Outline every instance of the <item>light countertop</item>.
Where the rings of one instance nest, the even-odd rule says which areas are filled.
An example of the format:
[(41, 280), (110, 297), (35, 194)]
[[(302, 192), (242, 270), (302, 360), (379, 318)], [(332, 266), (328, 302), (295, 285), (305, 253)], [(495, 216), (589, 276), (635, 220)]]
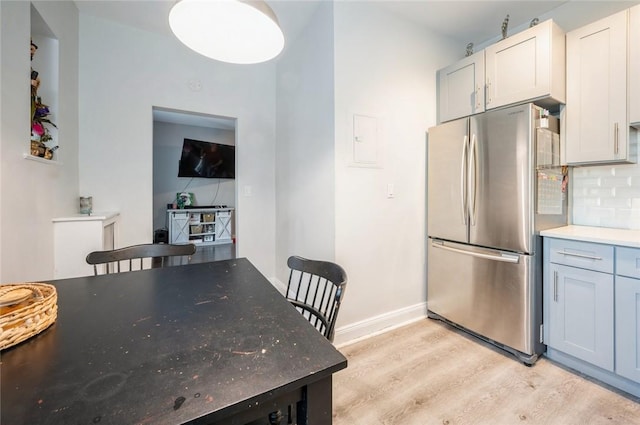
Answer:
[(540, 236), (583, 241), (598, 243), (640, 248), (640, 230), (635, 230), (611, 228), (584, 226), (571, 225), (545, 230), (540, 232)]
[(90, 221), (110, 221), (114, 220), (119, 216), (119, 212), (93, 212), (90, 214), (81, 214), (79, 213), (67, 216), (61, 217), (57, 217), (52, 219), (53, 222), (67, 222)]

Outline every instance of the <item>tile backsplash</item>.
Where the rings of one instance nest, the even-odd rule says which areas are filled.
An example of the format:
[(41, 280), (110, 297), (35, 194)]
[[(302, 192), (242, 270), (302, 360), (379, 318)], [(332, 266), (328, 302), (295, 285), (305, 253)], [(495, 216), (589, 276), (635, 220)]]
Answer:
[(625, 164), (623, 165), (611, 165), (580, 167), (573, 167), (572, 172), (572, 180), (570, 184), (572, 196), (572, 224), (605, 227), (631, 229), (640, 230), (640, 164)]

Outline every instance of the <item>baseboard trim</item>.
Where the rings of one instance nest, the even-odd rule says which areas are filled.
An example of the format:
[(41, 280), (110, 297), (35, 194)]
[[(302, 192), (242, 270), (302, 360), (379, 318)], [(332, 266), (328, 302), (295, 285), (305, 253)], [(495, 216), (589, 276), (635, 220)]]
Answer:
[(280, 293), (284, 295), (286, 293), (287, 285), (287, 284), (282, 282), (278, 279), (276, 277), (272, 277), (274, 278), (269, 279), (271, 283)]
[[(398, 328), (420, 320), (427, 318), (427, 302), (422, 302), (417, 304), (392, 311), (357, 322), (336, 328), (334, 339), (334, 345), (339, 348), (352, 344), (357, 342)], [(287, 285), (275, 277), (270, 279), (271, 283), (280, 293), (285, 294)]]
[(423, 302), (414, 305), (389, 312), (337, 328), (334, 337), (334, 345), (338, 348), (340, 348), (395, 329), (426, 318), (427, 316), (427, 303)]

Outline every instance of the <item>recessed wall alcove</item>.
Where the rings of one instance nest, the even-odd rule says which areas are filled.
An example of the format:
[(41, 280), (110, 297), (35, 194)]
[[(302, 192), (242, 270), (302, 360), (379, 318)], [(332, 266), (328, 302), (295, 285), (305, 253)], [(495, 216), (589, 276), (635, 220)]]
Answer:
[[(60, 153), (63, 147), (60, 146), (59, 129), (56, 124), (60, 122), (59, 93), (60, 79), (59, 71), (60, 67), (59, 40), (35, 7), (31, 4), (30, 13), (30, 28), (31, 40), (37, 47), (31, 60), (31, 69), (32, 77), (35, 75), (39, 82), (37, 89), (35, 93), (42, 103), (48, 107), (49, 113), (45, 118), (55, 125), (46, 122), (42, 124), (50, 136), (50, 140), (45, 141), (44, 145), (51, 150), (47, 152), (47, 159), (38, 155), (37, 151), (32, 151), (31, 140), (38, 139), (32, 134), (25, 141), (25, 158), (32, 159), (45, 163), (59, 163)], [(25, 46), (25, 54), (28, 47)]]

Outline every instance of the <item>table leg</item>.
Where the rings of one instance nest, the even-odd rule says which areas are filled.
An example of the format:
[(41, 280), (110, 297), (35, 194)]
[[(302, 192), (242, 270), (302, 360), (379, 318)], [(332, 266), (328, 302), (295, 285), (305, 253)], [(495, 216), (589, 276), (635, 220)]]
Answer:
[(312, 384), (306, 386), (303, 392), (303, 400), (297, 404), (297, 425), (332, 425), (332, 377), (331, 375), (323, 379)]

